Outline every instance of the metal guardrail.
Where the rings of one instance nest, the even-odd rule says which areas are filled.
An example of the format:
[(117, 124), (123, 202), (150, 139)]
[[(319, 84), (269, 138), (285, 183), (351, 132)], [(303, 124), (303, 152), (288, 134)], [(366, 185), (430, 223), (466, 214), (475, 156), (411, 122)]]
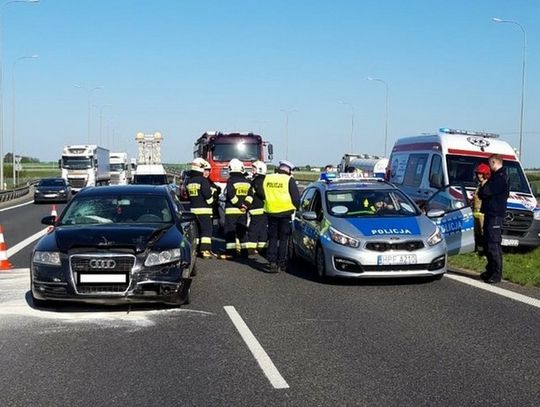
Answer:
[(28, 184), (27, 186), (17, 188), (12, 190), (0, 191), (0, 202), (5, 202), (10, 200), (19, 198), (28, 194), (29, 194), (31, 185), (32, 184)]

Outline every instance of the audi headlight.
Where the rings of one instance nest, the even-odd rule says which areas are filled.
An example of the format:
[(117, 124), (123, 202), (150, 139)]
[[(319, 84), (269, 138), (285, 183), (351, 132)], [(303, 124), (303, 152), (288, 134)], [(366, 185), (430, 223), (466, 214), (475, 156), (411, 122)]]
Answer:
[(329, 235), (332, 241), (338, 244), (342, 245), (357, 248), (355, 247), (359, 247), (360, 241), (356, 239), (344, 234), (336, 229), (332, 227), (329, 227)]
[(33, 258), (33, 262), (38, 264), (42, 264), (56, 266), (60, 266), (61, 262), (60, 261), (60, 253), (58, 252), (36, 251), (34, 254)]
[(40, 192), (40, 190), (39, 189), (35, 189), (34, 192), (39, 194)]
[(179, 261), (181, 256), (181, 252), (179, 248), (175, 249), (167, 250), (159, 252), (150, 252), (147, 257), (144, 264), (146, 267), (150, 267)]
[(429, 246), (433, 246), (439, 243), (443, 240), (443, 237), (441, 232), (439, 228), (437, 226), (437, 228), (433, 234), (427, 239), (427, 242)]

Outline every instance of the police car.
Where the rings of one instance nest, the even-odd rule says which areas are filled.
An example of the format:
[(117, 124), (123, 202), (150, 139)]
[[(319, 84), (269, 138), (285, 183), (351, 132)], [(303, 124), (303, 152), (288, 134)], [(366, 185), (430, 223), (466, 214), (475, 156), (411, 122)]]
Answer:
[(467, 194), (458, 194), (455, 187), (442, 188), (420, 209), (411, 199), (392, 184), (379, 179), (365, 179), (338, 177), (334, 179), (323, 179), (308, 185), (301, 196), (301, 206), (293, 222), (293, 230), (289, 245), (289, 255), (293, 258), (299, 257), (313, 263), (320, 279), (332, 276), (362, 278), (425, 277), (440, 278), (447, 271), (447, 254), (471, 251), (474, 247), (474, 223), (471, 209), (465, 200)]

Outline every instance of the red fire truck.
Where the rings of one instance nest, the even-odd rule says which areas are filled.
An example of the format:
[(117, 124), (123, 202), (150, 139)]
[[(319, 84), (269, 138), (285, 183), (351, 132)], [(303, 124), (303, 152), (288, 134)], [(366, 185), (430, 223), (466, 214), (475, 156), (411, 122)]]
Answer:
[(233, 133), (211, 132), (206, 132), (196, 140), (194, 147), (194, 158), (200, 157), (206, 160), (210, 163), (212, 168), (210, 178), (217, 184), (223, 187), (229, 177), (228, 170), (228, 164), (231, 159), (236, 158), (243, 162), (246, 169), (251, 168), (253, 162), (259, 160), (267, 162), (272, 160), (273, 152), (272, 144), (264, 141), (260, 135), (252, 133)]

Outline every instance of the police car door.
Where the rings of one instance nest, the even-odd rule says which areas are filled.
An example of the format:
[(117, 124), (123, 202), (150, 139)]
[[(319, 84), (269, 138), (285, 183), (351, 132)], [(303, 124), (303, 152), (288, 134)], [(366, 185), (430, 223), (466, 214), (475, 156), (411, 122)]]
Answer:
[(304, 219), (303, 214), (310, 211), (312, 203), (316, 190), (314, 187), (308, 187), (303, 193), (301, 197), (301, 202), (299, 210), (296, 214), (293, 223), (293, 228), (292, 237), (294, 246), (300, 256), (310, 259), (305, 239), (308, 221)]
[(436, 224), (440, 227), (447, 244), (448, 255), (451, 255), (472, 252), (475, 246), (474, 241), (474, 220), (472, 210), (468, 203), (467, 192), (463, 186), (447, 186), (438, 190), (425, 204), (424, 208), (426, 213), (431, 219)]

